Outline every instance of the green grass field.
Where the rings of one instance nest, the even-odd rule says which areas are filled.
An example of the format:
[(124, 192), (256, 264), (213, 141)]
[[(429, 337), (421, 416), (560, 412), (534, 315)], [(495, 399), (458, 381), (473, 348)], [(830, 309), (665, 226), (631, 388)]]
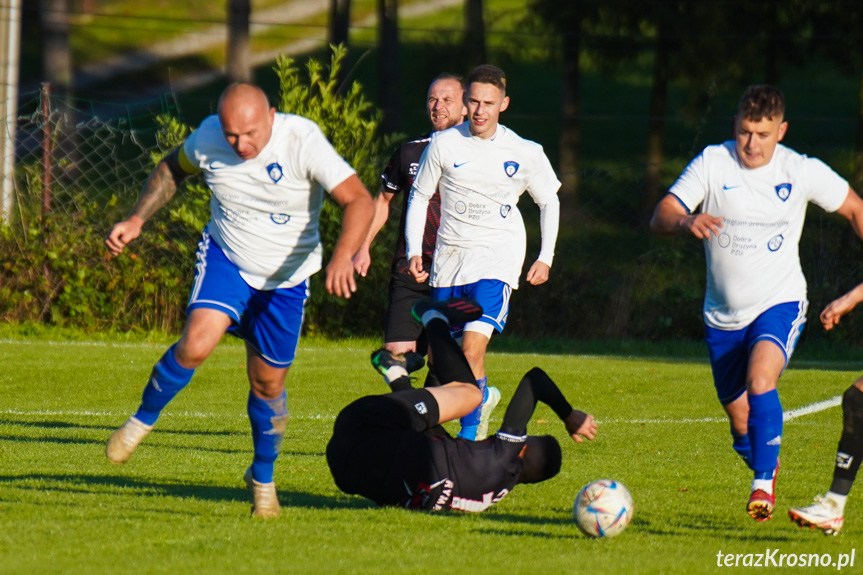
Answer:
[[(726, 422), (713, 395), (708, 365), (700, 358), (673, 359), (592, 355), (492, 353), (487, 362), (490, 380), (505, 396), (491, 423), (498, 423), (522, 372), (539, 364), (555, 378), (573, 404), (594, 414), (601, 423), (597, 441), (576, 446), (550, 410), (542, 405), (531, 424), (531, 433), (554, 433), (565, 447), (561, 475), (543, 484), (522, 486), (485, 514), (425, 514), (373, 507), (367, 500), (339, 493), (329, 474), (323, 454), (336, 412), (354, 398), (386, 389), (367, 363), (374, 341), (303, 341), (288, 381), (291, 422), (275, 472), (283, 514), (276, 520), (262, 521), (249, 518), (250, 500), (240, 477), (251, 459), (251, 442), (245, 410), (247, 390), (242, 346), (226, 341), (197, 373), (191, 385), (169, 405), (152, 434), (124, 467), (113, 466), (104, 458), (104, 442), (136, 407), (149, 371), (166, 346), (164, 342), (50, 341), (19, 336), (0, 340), (0, 573), (280, 573), (284, 572), (511, 573), (700, 573), (717, 571), (717, 553), (755, 554), (778, 549), (778, 554), (830, 554), (832, 560), (854, 551), (856, 571), (863, 562), (863, 504), (857, 491), (848, 502), (845, 530), (836, 538), (798, 529), (787, 520), (787, 507), (806, 503), (828, 487), (841, 418), (838, 406), (795, 418), (785, 425), (777, 514), (771, 522), (756, 525), (744, 512), (751, 475), (731, 451)], [(590, 540), (581, 535), (570, 518), (571, 502), (581, 485), (601, 477), (616, 478), (628, 486), (635, 500), (635, 519), (616, 540)], [(786, 411), (838, 396), (858, 374), (859, 365), (800, 362), (787, 371), (779, 388)], [(837, 567), (771, 567), (760, 571), (829, 572)]]

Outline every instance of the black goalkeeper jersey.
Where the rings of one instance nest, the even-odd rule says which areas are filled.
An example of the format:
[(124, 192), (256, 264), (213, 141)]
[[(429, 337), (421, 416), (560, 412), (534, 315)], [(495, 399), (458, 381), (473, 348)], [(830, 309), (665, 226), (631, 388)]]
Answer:
[(432, 395), (426, 389), (413, 389), (376, 396), (366, 396), (352, 402), (336, 418), (333, 435), (326, 449), (327, 461), (336, 484), (345, 493), (361, 495), (382, 506), (398, 506), (410, 509), (436, 511), (455, 509), (470, 512), (482, 512), (505, 497), (518, 482), (523, 468), (520, 453), (527, 440), (527, 425), (539, 400), (549, 405), (563, 421), (573, 410), (557, 387), (542, 370), (535, 368), (523, 377), (507, 409), (501, 429), (496, 435), (483, 441), (474, 442), (451, 437), (437, 422), (439, 418), (438, 406)]
[(482, 512), (505, 497), (517, 483), (522, 467), (522, 459), (518, 456), (524, 444), (525, 437), (514, 437), (502, 438), (498, 434), (487, 440), (475, 442), (454, 438), (447, 435), (440, 437), (427, 437), (428, 447), (432, 460), (424, 478), (410, 488), (405, 482), (408, 497), (405, 502), (405, 508), (435, 511), (455, 509), (467, 512)]
[[(402, 194), (402, 211), (399, 224), (399, 234), (393, 257), (392, 273), (406, 273), (409, 265), (406, 255), (405, 225), (408, 201), (412, 184), (417, 171), (421, 157), (429, 142), (431, 135), (427, 134), (419, 138), (403, 143), (391, 157), (382, 175), (382, 183), (386, 191), (393, 194)], [(431, 264), (440, 222), (440, 194), (436, 191), (429, 202), (423, 239), (422, 252), (423, 269), (428, 273), (431, 269)]]

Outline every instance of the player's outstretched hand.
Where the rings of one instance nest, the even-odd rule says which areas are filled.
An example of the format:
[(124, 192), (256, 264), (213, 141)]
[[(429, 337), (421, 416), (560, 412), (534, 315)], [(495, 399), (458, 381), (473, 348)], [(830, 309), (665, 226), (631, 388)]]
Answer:
[(863, 283), (842, 296), (833, 301), (827, 305), (820, 315), (821, 320), (825, 330), (829, 330), (839, 323), (841, 317), (854, 309), (859, 302), (863, 301)]
[(548, 281), (550, 266), (538, 260), (533, 263), (526, 276), (526, 281), (532, 285), (540, 285)]
[(362, 277), (366, 277), (371, 261), (369, 248), (362, 245), (353, 258), (352, 261), (355, 272)]
[(410, 259), (409, 266), (409, 270), (411, 274), (415, 279), (417, 283), (422, 283), (426, 281), (429, 277), (429, 273), (423, 270), (422, 261), (421, 256), (414, 256)]
[(598, 430), (597, 425), (592, 415), (586, 413), (578, 410), (573, 410), (564, 422), (567, 431), (574, 440), (579, 443), (583, 442), (582, 436), (590, 441), (594, 439)]
[(111, 254), (116, 256), (122, 253), (125, 246), (140, 235), (141, 229), (143, 224), (143, 220), (136, 216), (131, 217), (114, 225), (105, 239), (105, 243)]

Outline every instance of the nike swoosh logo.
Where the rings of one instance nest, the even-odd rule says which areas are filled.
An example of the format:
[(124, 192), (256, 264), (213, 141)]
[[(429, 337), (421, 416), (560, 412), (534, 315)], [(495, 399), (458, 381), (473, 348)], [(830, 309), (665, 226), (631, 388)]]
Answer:
[(729, 190), (733, 189), (738, 188), (741, 186), (739, 185), (735, 185), (731, 186), (725, 185), (723, 186), (723, 190)]
[(209, 165), (209, 169), (214, 170), (220, 169), (228, 166), (224, 162), (216, 161), (212, 161)]
[(468, 161), (460, 163), (458, 163), (454, 162), (453, 165), (454, 168), (458, 168), (470, 162)]

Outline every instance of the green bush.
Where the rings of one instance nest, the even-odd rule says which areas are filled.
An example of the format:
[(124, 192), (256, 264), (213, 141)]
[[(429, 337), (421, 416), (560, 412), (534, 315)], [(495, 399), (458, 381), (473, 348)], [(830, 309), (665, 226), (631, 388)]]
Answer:
[[(201, 231), (208, 221), (210, 192), (199, 175), (184, 182), (176, 197), (145, 226), (141, 237), (116, 258), (109, 256), (103, 242), (109, 227), (127, 216), (138, 194), (111, 191), (118, 178), (106, 179), (104, 171), (91, 179), (84, 173), (52, 191), (63, 194), (62, 205), (76, 207), (42, 214), (41, 203), (42, 189), (40, 165), (19, 165), (16, 213), (0, 226), (0, 321), (22, 323), (34, 321), (89, 330), (181, 331), (185, 318), (184, 311), (194, 272), (194, 256)], [(336, 79), (347, 51), (335, 46), (327, 75), (316, 60), (308, 61), (308, 83), (304, 83), (292, 59), (280, 57), (275, 69), (281, 84), (278, 107), (280, 111), (300, 114), (316, 121), (341, 155), (353, 166), (371, 191), (377, 189), (380, 171), (393, 140), (377, 135), (380, 115), (363, 96), (361, 87), (355, 82), (345, 94), (339, 93)], [(323, 272), (313, 277), (305, 330), (334, 336), (377, 332), (386, 306), (386, 284), (393, 238), (390, 230), (374, 245), (373, 266), (357, 294), (348, 302), (327, 295), (323, 285)], [(173, 117), (159, 116), (156, 120), (158, 144), (141, 163), (148, 170), (185, 139), (191, 130)], [(325, 249), (325, 262), (341, 231), (341, 209), (328, 196), (321, 217), (321, 231)], [(143, 171), (134, 178), (142, 183), (147, 173)], [(105, 137), (102, 133), (92, 134), (93, 141)], [(96, 148), (83, 141), (82, 148)], [(105, 182), (98, 188), (91, 181)]]

